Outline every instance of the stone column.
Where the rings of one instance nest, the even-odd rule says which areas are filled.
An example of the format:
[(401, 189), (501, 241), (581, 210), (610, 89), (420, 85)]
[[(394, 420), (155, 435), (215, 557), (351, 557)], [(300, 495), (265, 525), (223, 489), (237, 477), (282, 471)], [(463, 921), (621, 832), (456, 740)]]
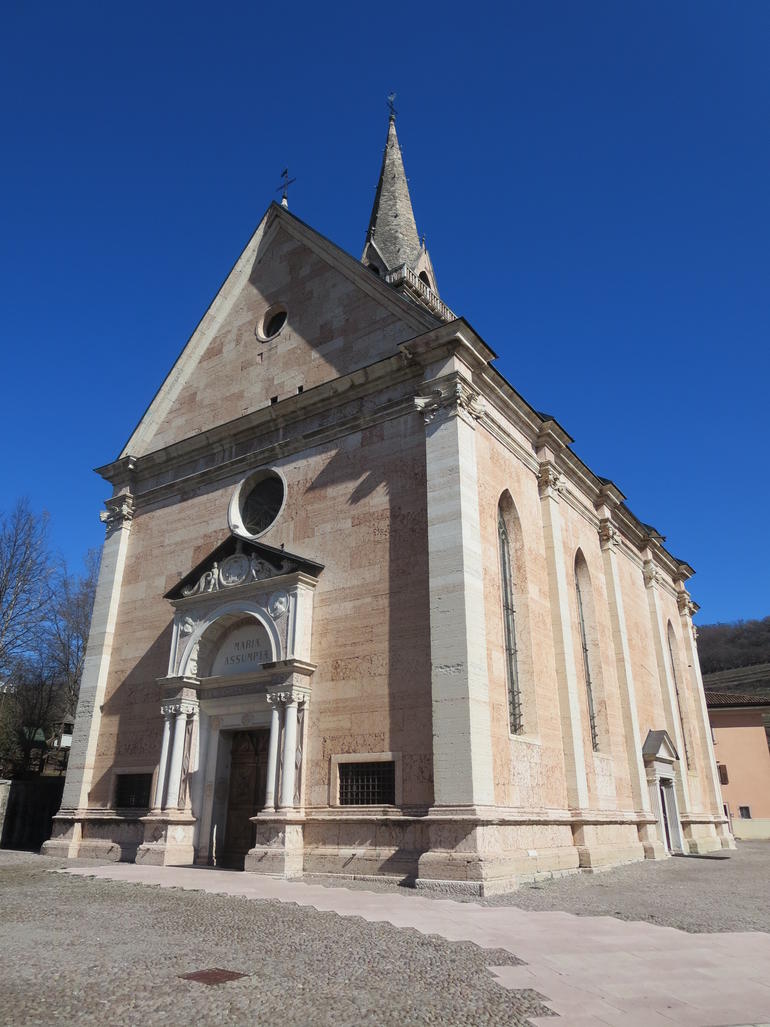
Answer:
[(564, 485), (562, 477), (546, 450), (546, 457), (540, 464), (539, 486), (551, 600), (551, 611), (567, 788), (568, 805), (574, 809), (587, 808), (589, 804), (578, 676), (573, 642), (572, 619), (561, 529), (560, 498)]
[(433, 733), (434, 801), (437, 806), (493, 805), (494, 795), (484, 596), (475, 433), (484, 408), (468, 381), (457, 371), (436, 381), (432, 392), (415, 400), (426, 422), (426, 459)]
[(265, 805), (265, 810), (275, 810), (275, 799), (277, 780), (279, 739), (280, 733), (280, 711), (278, 698), (272, 695), (268, 695), (267, 700), (272, 706), (271, 715), (270, 734), (268, 751), (267, 774)]
[[(696, 630), (692, 620), (692, 615), (697, 608), (683, 586), (677, 597), (684, 642), (685, 655), (695, 700), (702, 750), (708, 765), (706, 771), (708, 784), (706, 791), (713, 812), (720, 818), (724, 818), (722, 794), (712, 739), (711, 730), (697, 650)], [(728, 825), (725, 821), (718, 829), (722, 846), (726, 848), (735, 848), (735, 843)]]
[[(617, 559), (617, 550), (621, 539), (609, 516), (601, 518), (599, 531), (603, 560), (618, 682), (620, 687), (621, 711), (622, 715), (632, 795), (635, 809), (650, 813), (650, 797), (643, 759), (632, 667)], [(599, 513), (608, 513), (608, 507), (599, 508)]]
[(108, 530), (102, 552), (98, 580), (85, 657), (74, 731), (62, 801), (62, 812), (87, 809), (93, 776), (97, 744), (101, 723), (101, 712), (109, 670), (114, 634), (133, 512), (133, 500), (130, 494), (123, 493), (107, 501), (107, 510), (100, 515)]
[(291, 695), (286, 700), (283, 742), (283, 752), (280, 797), (280, 809), (289, 809), (294, 807), (294, 797), (296, 774), (296, 762), (298, 697)]
[(667, 729), (675, 744), (679, 758), (679, 764), (675, 779), (679, 803), (683, 812), (690, 813), (690, 805), (684, 742), (676, 694), (668, 652), (668, 644), (662, 619), (658, 589), (661, 579), (660, 571), (656, 568), (649, 548), (643, 551), (644, 561), (643, 575), (647, 594), (651, 626), (662, 698), (667, 721)]
[(164, 706), (162, 710), (164, 721), (160, 760), (153, 806), (153, 810), (161, 810), (164, 804), (169, 750), (171, 730), (172, 712), (169, 708)]
[(168, 810), (178, 809), (181, 789), (187, 721), (189, 715), (195, 712), (195, 704), (186, 700), (173, 704), (171, 708), (175, 716), (170, 764), (168, 776), (168, 790), (164, 807)]

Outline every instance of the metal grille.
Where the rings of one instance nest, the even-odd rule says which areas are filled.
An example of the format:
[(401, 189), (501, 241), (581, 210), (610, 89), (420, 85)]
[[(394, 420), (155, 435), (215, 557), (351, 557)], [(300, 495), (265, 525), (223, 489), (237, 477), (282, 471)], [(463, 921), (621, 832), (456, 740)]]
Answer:
[(149, 809), (152, 778), (152, 774), (121, 774), (116, 777), (115, 808), (126, 808)]
[(499, 512), (498, 523), (503, 616), (509, 717), (509, 725), (511, 733), (520, 733), (523, 728), (520, 691), (518, 675), (515, 621), (515, 612), (513, 600), (513, 582), (510, 551), (510, 541), (502, 512)]
[(576, 572), (575, 580), (580, 631), (588, 705), (592, 747), (594, 751), (598, 751), (598, 737), (591, 676), (589, 655), (582, 596), (578, 577)]
[(339, 797), (340, 805), (372, 805), (395, 804), (395, 765), (393, 761), (359, 763), (339, 763), (340, 788)]

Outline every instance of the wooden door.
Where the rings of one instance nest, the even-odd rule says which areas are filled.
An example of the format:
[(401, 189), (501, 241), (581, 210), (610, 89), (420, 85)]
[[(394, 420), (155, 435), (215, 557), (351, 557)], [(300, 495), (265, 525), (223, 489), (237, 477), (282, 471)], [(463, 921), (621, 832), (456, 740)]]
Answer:
[(236, 731), (232, 738), (228, 801), (226, 821), (224, 849), (221, 864), (232, 869), (243, 869), (245, 854), (253, 847), (255, 839), (255, 826), (249, 819), (264, 807), (269, 734), (267, 730)]

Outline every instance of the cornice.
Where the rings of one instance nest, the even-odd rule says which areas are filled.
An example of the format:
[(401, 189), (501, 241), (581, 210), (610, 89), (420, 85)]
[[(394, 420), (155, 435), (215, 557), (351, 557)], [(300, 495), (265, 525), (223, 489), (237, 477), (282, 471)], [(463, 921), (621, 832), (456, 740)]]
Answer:
[[(410, 414), (417, 407), (426, 419), (450, 402), (441, 383), (448, 375), (424, 379), (423, 370), (452, 355), (469, 371), (469, 380), (455, 397), (460, 414), (483, 428), (537, 475), (544, 459), (549, 459), (572, 488), (563, 490), (565, 501), (598, 530), (602, 505), (608, 508), (613, 524), (630, 556), (652, 547), (655, 562), (673, 582), (691, 577), (694, 569), (665, 550), (664, 538), (639, 519), (626, 507), (624, 493), (612, 482), (593, 473), (571, 448), (573, 439), (553, 416), (536, 412), (490, 363), (496, 356), (468, 322), (462, 318), (437, 325), (399, 346), (399, 353), (341, 377), (138, 458), (128, 455), (96, 470), (117, 489), (129, 488), (137, 506), (146, 506), (185, 489), (220, 480), (337, 439), (382, 422)], [(422, 377), (421, 386), (364, 411), (362, 401), (386, 388), (393, 389)], [(523, 442), (506, 429), (506, 422), (522, 435)], [(165, 479), (142, 489), (156, 475)], [(313, 426), (313, 417), (324, 419), (325, 423)]]

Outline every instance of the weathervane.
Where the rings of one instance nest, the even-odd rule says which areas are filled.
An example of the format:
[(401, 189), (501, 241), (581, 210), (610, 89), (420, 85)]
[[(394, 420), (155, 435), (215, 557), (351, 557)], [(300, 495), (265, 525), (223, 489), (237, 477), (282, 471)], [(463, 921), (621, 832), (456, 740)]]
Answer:
[(397, 94), (395, 92), (392, 92), (388, 95), (387, 99), (389, 114), (391, 120), (395, 119), (397, 112), (394, 105), (395, 99)]
[(289, 179), (288, 167), (281, 172), (282, 182), (276, 190), (276, 192), (282, 192), (281, 205), (288, 209), (288, 187), (295, 182), (296, 178)]

